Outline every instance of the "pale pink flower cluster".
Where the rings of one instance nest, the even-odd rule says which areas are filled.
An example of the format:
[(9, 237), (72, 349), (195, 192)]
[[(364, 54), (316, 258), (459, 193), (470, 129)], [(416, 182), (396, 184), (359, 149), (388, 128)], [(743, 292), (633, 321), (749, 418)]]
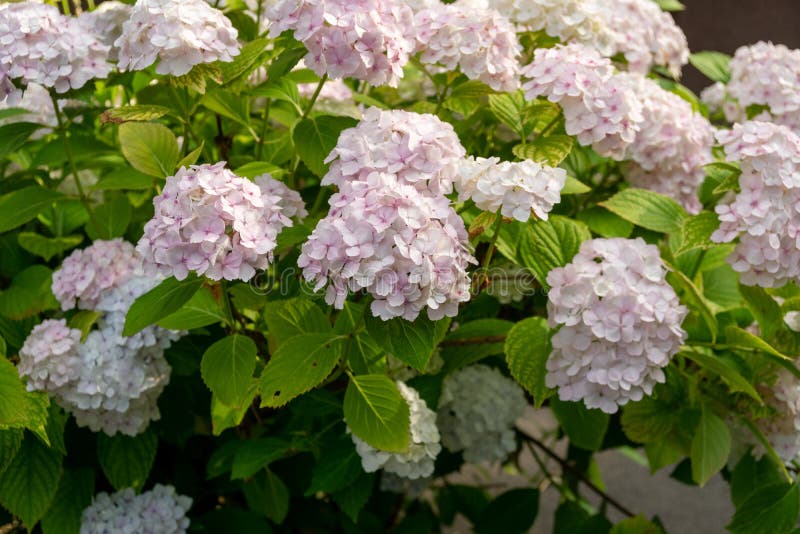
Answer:
[(142, 70), (158, 61), (156, 73), (178, 76), (185, 75), (196, 65), (218, 61), (229, 62), (240, 52), (240, 45), (237, 40), (238, 32), (225, 15), (202, 0), (137, 0), (130, 17), (123, 25), (122, 33), (114, 44), (119, 50), (119, 69)]
[(756, 116), (756, 119), (773, 122), (787, 126), (796, 132), (800, 130), (800, 50), (794, 50), (782, 45), (776, 45), (766, 42), (759, 42), (753, 45), (741, 47), (737, 50), (729, 65), (731, 76), (726, 88), (727, 95), (737, 104), (723, 108), (729, 121), (743, 121), (746, 117), (745, 110), (752, 105), (768, 106), (768, 110)]
[(92, 504), (82, 511), (80, 534), (106, 534), (110, 533), (127, 534), (184, 534), (190, 526), (190, 520), (186, 515), (192, 504), (192, 498), (177, 494), (175, 487), (156, 484), (153, 489), (137, 495), (133, 488), (126, 488), (110, 495), (104, 492), (98, 493), (93, 499)]
[(27, 387), (29, 391), (57, 389), (77, 378), (79, 360), (77, 356), (77, 349), (81, 339), (81, 331), (67, 327), (66, 319), (48, 319), (35, 326), (25, 341), (19, 353), (20, 359), (18, 370), (20, 375), (27, 378)]
[(305, 60), (306, 65), (320, 76), (325, 74), (334, 79), (350, 77), (363, 80), (374, 86), (387, 85), (396, 86), (415, 47), (413, 13), (404, 3), (381, 0), (277, 0), (268, 7), (267, 15), (272, 22), (269, 36), (274, 37), (287, 30), (293, 30), (295, 39), (304, 43), (308, 51)]
[(496, 212), (500, 210), (501, 215), (523, 222), (528, 220), (532, 212), (540, 219), (546, 220), (554, 205), (560, 202), (560, 193), (566, 181), (566, 173), (564, 169), (550, 167), (528, 160), (517, 162), (501, 162), (499, 158), (481, 158), (469, 157), (461, 161), (455, 184), (461, 201), (472, 199), (477, 207), (486, 211)]
[(118, 286), (132, 274), (141, 264), (141, 259), (137, 255), (132, 244), (118, 238), (111, 240), (98, 240), (85, 249), (75, 251), (63, 261), (62, 266), (53, 273), (52, 292), (65, 311), (76, 307), (87, 310), (92, 310), (106, 293)]
[[(409, 406), (411, 440), (407, 451), (402, 453), (391, 453), (374, 448), (356, 436), (351, 435), (365, 472), (374, 472), (381, 469), (386, 473), (394, 474), (405, 479), (418, 479), (432, 476), (434, 469), (434, 461), (441, 450), (440, 435), (436, 425), (436, 413), (429, 408), (416, 390), (400, 381), (396, 382), (400, 393)], [(349, 426), (346, 432), (350, 432)]]
[[(50, 94), (47, 89), (40, 85), (35, 83), (29, 83), (22, 94), (21, 99), (14, 99), (12, 103), (9, 98), (5, 103), (0, 97), (0, 110), (12, 108), (20, 108), (29, 112), (12, 116), (5, 119), (0, 119), (0, 125), (17, 122), (30, 122), (49, 127), (38, 130), (31, 138), (36, 139), (51, 131), (48, 129), (57, 126), (57, 118), (55, 114), (53, 103)], [(59, 100), (59, 107), (63, 108), (67, 101), (65, 100)]]
[(546, 385), (557, 389), (560, 399), (567, 401), (583, 400), (587, 408), (598, 408), (608, 413), (615, 413), (619, 406), (651, 394), (656, 383), (663, 383), (665, 379), (663, 369), (687, 338), (681, 324), (688, 311), (680, 303), (674, 290), (665, 280), (666, 270), (656, 246), (646, 244), (642, 238), (631, 239), (614, 238), (590, 240), (582, 243), (579, 252), (567, 266), (551, 270), (546, 279), (551, 288), (548, 297), (548, 320), (552, 328), (560, 327), (552, 339), (553, 350), (547, 362)]
[(102, 2), (97, 8), (91, 11), (85, 11), (79, 15), (78, 19), (87, 31), (93, 34), (104, 44), (111, 47), (109, 58), (112, 60), (117, 60), (119, 51), (114, 46), (115, 41), (119, 38), (122, 33), (124, 23), (131, 17), (132, 8), (130, 5), (114, 0), (108, 0)]
[(523, 68), (522, 74), (527, 79), (522, 86), (527, 98), (531, 100), (541, 96), (560, 104), (564, 112), (566, 133), (576, 137), (579, 143), (586, 146), (591, 145), (600, 155), (621, 159), (628, 145), (634, 141), (642, 118), (642, 106), (635, 94), (615, 73), (612, 63), (594, 50), (579, 44), (574, 43), (567, 45), (558, 45), (551, 49), (536, 49), (533, 62)]
[(766, 287), (779, 287), (791, 281), (800, 281), (800, 138), (787, 127), (765, 122), (751, 121), (735, 125), (732, 130), (718, 132), (717, 138), (724, 146), (727, 160), (741, 162), (740, 190), (738, 194), (728, 193), (715, 208), (721, 225), (710, 237), (717, 242), (732, 242), (738, 237), (738, 244), (727, 260), (740, 275), (742, 284)]
[(7, 3), (0, 5), (0, 88), (0, 97), (12, 93), (11, 79), (24, 85), (36, 83), (61, 93), (83, 87), (90, 79), (105, 78), (111, 70), (111, 64), (107, 62), (109, 47), (103, 44), (75, 18), (62, 15), (55, 6), (28, 1), (17, 3)]
[(517, 39), (515, 28), (511, 22), (493, 9), (477, 10), (457, 3), (448, 5), (442, 4), (420, 11), (415, 15), (414, 24), (416, 28), (417, 50), (421, 52), (420, 59), (422, 63), (441, 66), (450, 71), (458, 69), (470, 79), (482, 81), (497, 91), (514, 91), (519, 85), (519, 67), (518, 58), (522, 49)]
[[(800, 382), (788, 371), (781, 369), (774, 385), (770, 388), (760, 388), (762, 397), (767, 405), (775, 410), (776, 414), (756, 420), (757, 425), (782, 460), (789, 466), (800, 454)], [(762, 444), (747, 431), (744, 435), (749, 437), (753, 455), (757, 458), (761, 458), (767, 452)]]
[(371, 307), (373, 314), (386, 320), (397, 316), (413, 321), (426, 306), (428, 315), (432, 320), (456, 315), (459, 303), (469, 300), (469, 279), (465, 269), (474, 260), (467, 250), (468, 239), (464, 225), (444, 195), (452, 190), (452, 182), (464, 153), (452, 126), (431, 115), (422, 115), (401, 111), (382, 111), (371, 107), (365, 112), (363, 120), (354, 128), (345, 130), (327, 160), (332, 164), (322, 183), (338, 185), (339, 191), (330, 198), (330, 213), (321, 220), (304, 246), (298, 262), (306, 279), (314, 283), (317, 291), (327, 285), (326, 301), (340, 309), (349, 291), (367, 290), (374, 298)]
[(717, 82), (701, 90), (700, 99), (709, 109), (709, 111), (713, 113), (718, 111), (722, 112), (727, 121), (732, 123), (737, 122), (743, 122), (747, 120), (746, 111), (742, 109), (738, 102), (729, 95), (727, 91), (726, 85), (721, 82)]
[(643, 120), (635, 139), (628, 147), (627, 156), (633, 162), (627, 167), (626, 178), (634, 186), (652, 190), (671, 197), (679, 202), (691, 213), (697, 213), (703, 208), (698, 199), (697, 191), (705, 177), (704, 165), (712, 161), (711, 147), (714, 143), (713, 126), (700, 114), (695, 112), (689, 103), (675, 94), (665, 90), (656, 82), (637, 74), (620, 73), (617, 77), (626, 82), (643, 104)]
[(267, 174), (257, 177), (254, 182), (235, 175), (221, 162), (213, 165), (207, 164), (181, 168), (174, 176), (168, 177), (162, 193), (154, 198), (155, 215), (144, 227), (144, 234), (136, 247), (149, 268), (154, 268), (165, 276), (174, 276), (180, 280), (185, 279), (191, 271), (214, 280), (250, 280), (258, 269), (265, 269), (271, 261), (278, 235), (283, 228), (292, 225), (291, 216), (304, 217), (306, 213), (299, 195)]

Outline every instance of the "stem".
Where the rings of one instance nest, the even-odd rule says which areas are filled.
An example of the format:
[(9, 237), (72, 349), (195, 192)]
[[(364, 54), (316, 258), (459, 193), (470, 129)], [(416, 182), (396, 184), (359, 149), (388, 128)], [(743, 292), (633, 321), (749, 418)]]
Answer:
[(59, 110), (58, 99), (55, 93), (51, 90), (50, 95), (54, 107), (54, 111), (57, 121), (57, 129), (64, 145), (66, 155), (70, 171), (73, 176), (79, 195), (81, 201), (86, 209), (95, 232), (100, 233), (100, 228), (93, 211), (78, 174), (77, 168), (74, 161), (73, 153), (66, 126), (60, 108)]
[(69, 4), (69, 0), (61, 0), (62, 10), (65, 15), (71, 15), (71, 9)]
[(786, 479), (791, 484), (793, 480), (790, 474), (789, 474), (783, 461), (777, 454), (767, 438), (755, 424), (745, 417), (741, 417), (740, 419), (754, 435), (766, 450), (769, 457), (778, 465)]
[(483, 266), (487, 270), (493, 257), (500, 231), (500, 227), (503, 221), (503, 219), (499, 211), (498, 211), (496, 215), (497, 218), (493, 225), (493, 235), (490, 242), (489, 249), (484, 257)]
[(592, 482), (582, 473), (573, 467), (569, 462), (562, 458), (543, 443), (526, 432), (519, 429), (518, 430), (525, 438), (535, 445), (548, 456), (557, 462), (562, 468), (574, 475), (590, 489), (599, 496), (606, 502), (628, 517), (633, 517), (636, 515), (597, 486)]
[(87, 0), (87, 2), (88, 10), (91, 11), (95, 10), (96, 7), (95, 2), (94, 0)]
[[(266, 99), (265, 107), (262, 113), (262, 127), (261, 134), (258, 139), (257, 143), (256, 156), (256, 161), (261, 161), (262, 155), (263, 157), (264, 140), (266, 136), (269, 123), (269, 117), (270, 111), (271, 99)], [(261, 5), (259, 2), (259, 9)]]
[(307, 118), (315, 103), (318, 98), (321, 91), (324, 85), (328, 78), (327, 72), (322, 77), (315, 90), (308, 105), (301, 118), (301, 120)]

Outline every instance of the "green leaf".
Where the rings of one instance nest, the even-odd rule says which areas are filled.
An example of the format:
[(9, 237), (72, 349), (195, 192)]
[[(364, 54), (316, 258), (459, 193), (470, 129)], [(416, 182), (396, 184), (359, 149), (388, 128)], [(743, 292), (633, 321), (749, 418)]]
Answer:
[(746, 394), (763, 405), (763, 401), (753, 386), (739, 372), (730, 362), (713, 354), (708, 354), (698, 351), (684, 350), (680, 354), (693, 361), (702, 367), (721, 377), (729, 387), (732, 393), (741, 392)]
[(169, 113), (170, 109), (166, 107), (158, 105), (134, 105), (108, 109), (100, 115), (102, 123), (115, 123), (119, 124), (131, 121), (149, 121), (158, 119)]
[(232, 62), (220, 62), (219, 67), (225, 85), (252, 71), (257, 65), (261, 56), (266, 50), (269, 39), (262, 39), (253, 40), (245, 44), (238, 55), (234, 58)]
[(28, 433), (14, 459), (0, 478), (0, 502), (9, 512), (20, 517), (30, 531), (43, 516), (52, 503), (57, 491), (62, 472), (62, 456), (57, 451), (50, 449), (33, 436)]
[(582, 402), (566, 402), (554, 397), (550, 403), (551, 408), (563, 430), (569, 439), (571, 444), (584, 449), (592, 451), (600, 450), (610, 419), (609, 415), (597, 409), (587, 409)]
[(325, 334), (331, 331), (330, 323), (320, 308), (310, 300), (299, 298), (269, 302), (264, 308), (263, 314), (270, 336), (278, 347), (285, 341), (300, 334), (316, 333)]
[(442, 356), (445, 361), (444, 373), (446, 374), (476, 362), (488, 356), (504, 354), (505, 337), (514, 325), (511, 321), (496, 319), (480, 319), (462, 324), (453, 332), (449, 333), (442, 344)]
[(488, 96), (489, 104), (489, 108), (499, 121), (508, 126), (521, 138), (526, 138), (525, 131), (522, 115), (522, 110), (525, 108), (526, 102), (520, 91), (513, 94), (508, 93), (492, 94)]
[(6, 469), (14, 459), (20, 448), (23, 440), (24, 432), (21, 428), (0, 430), (0, 480)]
[(633, 231), (634, 225), (628, 221), (609, 211), (599, 206), (594, 206), (588, 209), (580, 211), (577, 215), (578, 220), (585, 223), (589, 227), (591, 231), (603, 237), (609, 238), (618, 237), (628, 238)]
[[(573, 138), (566, 135), (550, 135), (546, 137), (537, 137), (531, 142), (514, 146), (512, 152), (520, 159), (526, 159), (541, 163), (553, 167), (557, 167), (560, 163), (564, 161), (572, 149), (573, 145)], [(586, 191), (590, 189), (584, 186)]]
[(103, 433), (98, 433), (97, 447), (98, 461), (106, 477), (113, 487), (118, 490), (128, 487), (132, 487), (137, 490), (143, 487), (149, 475), (155, 459), (158, 443), (158, 439), (153, 431), (149, 430), (143, 433), (133, 437), (120, 434), (110, 437)]
[(647, 190), (631, 188), (619, 192), (609, 199), (599, 204), (626, 220), (643, 228), (654, 231), (666, 233), (680, 231), (687, 216), (686, 211), (674, 200), (663, 195)]
[(201, 94), (205, 94), (208, 78), (220, 85), (223, 83), (222, 75), (218, 66), (218, 62), (213, 63), (201, 63), (194, 66), (189, 73), (184, 75), (170, 78), (170, 82), (180, 87), (188, 87)]
[(515, 324), (508, 334), (505, 344), (506, 360), (511, 374), (514, 378), (534, 399), (537, 409), (553, 392), (545, 385), (546, 363), (551, 351), (550, 336), (550, 330), (545, 319), (540, 317), (530, 317)]
[(572, 176), (567, 176), (564, 188), (560, 191), (562, 196), (567, 195), (578, 194), (582, 194), (591, 191), (591, 188)]
[(211, 406), (212, 430), (213, 435), (218, 436), (226, 429), (235, 427), (240, 424), (258, 392), (258, 381), (254, 378), (249, 385), (247, 393), (238, 406), (230, 406), (223, 403), (215, 396), (212, 395)]
[(642, 515), (638, 515), (633, 517), (627, 518), (614, 525), (608, 534), (663, 534), (664, 532), (662, 528), (650, 521)]
[(282, 458), (289, 450), (292, 443), (282, 438), (268, 437), (252, 440), (248, 440), (241, 443), (237, 448), (234, 454), (231, 471), (231, 480), (242, 479), (249, 478), (271, 463)]
[(116, 196), (110, 201), (95, 207), (93, 211), (94, 215), (94, 221), (90, 220), (86, 225), (86, 231), (88, 236), (94, 240), (103, 239), (108, 240), (123, 236), (132, 218), (132, 208), (131, 204), (125, 196)]
[(215, 90), (207, 92), (201, 101), (202, 105), (217, 114), (230, 119), (237, 123), (249, 128), (249, 116), (250, 112), (249, 99), (243, 98), (226, 91), (220, 90)]
[(18, 236), (18, 240), (19, 244), (23, 249), (48, 261), (54, 257), (80, 245), (83, 240), (83, 236), (79, 235), (72, 235), (61, 237), (54, 237), (50, 238), (31, 232), (21, 232)]
[(180, 281), (170, 277), (148, 292), (137, 299), (128, 311), (122, 336), (130, 336), (137, 333), (147, 326), (153, 324), (177, 311), (190, 300), (203, 284), (203, 280), (196, 277), (190, 277)]
[(92, 188), (94, 190), (146, 190), (152, 188), (155, 181), (153, 177), (126, 166), (112, 171), (99, 180)]
[(705, 485), (711, 477), (721, 470), (726, 464), (731, 448), (731, 437), (730, 432), (725, 422), (716, 415), (710, 409), (703, 407), (702, 414), (691, 445), (691, 453), (692, 479), (701, 486)]
[(372, 494), (375, 477), (374, 473), (366, 473), (362, 472), (353, 484), (332, 494), (332, 498), (340, 508), (354, 523), (358, 523), (360, 513)]
[(173, 174), (179, 157), (179, 148), (174, 134), (165, 126), (155, 123), (142, 123), (130, 122), (119, 125), (119, 140), (122, 152), (129, 163), (137, 170), (143, 173), (160, 178), (164, 178)]
[(217, 341), (206, 350), (202, 357), (201, 368), (202, 379), (212, 392), (223, 403), (235, 406), (240, 404), (247, 394), (256, 364), (257, 356), (257, 348), (253, 340), (244, 335), (234, 334)]
[(43, 518), (41, 524), (44, 534), (79, 534), (83, 510), (91, 504), (94, 496), (94, 472), (90, 469), (64, 470), (52, 504)]
[(249, 480), (244, 486), (244, 494), (251, 509), (264, 515), (277, 524), (282, 523), (288, 513), (289, 505), (289, 490), (280, 478), (269, 470), (263, 470), (255, 477)]
[(333, 443), (322, 448), (320, 457), (314, 467), (311, 483), (304, 495), (311, 496), (318, 492), (332, 493), (342, 489), (353, 483), (363, 471), (360, 458), (350, 437), (342, 435)]
[(286, 172), (285, 170), (269, 162), (257, 161), (253, 161), (236, 168), (234, 172), (239, 176), (249, 178), (254, 178), (263, 174), (270, 174), (273, 178), (277, 178)]
[(701, 319), (706, 325), (712, 337), (712, 341), (716, 340), (719, 328), (718, 322), (706, 298), (693, 282), (685, 274), (678, 270), (674, 269), (667, 274), (667, 281), (677, 287), (680, 291), (681, 300), (693, 311), (699, 315)]
[(646, 397), (639, 401), (626, 404), (622, 410), (621, 424), (625, 434), (630, 440), (639, 443), (648, 443), (661, 441), (669, 436), (679, 419), (674, 407), (656, 398)]
[(407, 452), (410, 442), (410, 416), (408, 404), (401, 394), (396, 384), (384, 375), (361, 375), (352, 376), (347, 388), (343, 405), (345, 421), (353, 434), (377, 449), (389, 452)]
[(187, 168), (196, 163), (201, 154), (203, 150), (205, 145), (205, 140), (201, 141), (199, 146), (189, 153), (184, 157), (176, 164), (176, 168), (180, 168), (187, 167)]
[(209, 289), (201, 288), (179, 309), (173, 313), (157, 321), (158, 325), (164, 328), (175, 330), (190, 330), (217, 323), (225, 323), (227, 319), (223, 313), (218, 302), (217, 302)]
[(800, 494), (797, 483), (790, 484), (781, 483), (766, 486), (759, 489), (749, 496), (742, 505), (738, 507), (731, 522), (726, 528), (734, 534), (779, 534), (792, 532), (796, 523), (800, 509)]
[(271, 357), (261, 375), (261, 406), (278, 407), (319, 385), (331, 372), (336, 366), (342, 353), (343, 343), (341, 337), (330, 334), (311, 333), (297, 335), (281, 345)]
[(14, 152), (23, 146), (29, 137), (37, 130), (42, 127), (41, 125), (27, 122), (14, 122), (0, 127), (0, 160), (5, 159), (10, 153)]
[(679, 245), (673, 249), (673, 254), (677, 256), (689, 250), (696, 248), (707, 249), (715, 245), (711, 240), (711, 235), (719, 226), (719, 221), (715, 213), (708, 211), (704, 211), (696, 215), (685, 218), (680, 233)]
[(754, 492), (763, 487), (775, 484), (785, 484), (783, 477), (775, 464), (766, 456), (757, 459), (751, 454), (744, 454), (732, 472), (730, 481), (732, 502), (738, 509)]
[(775, 363), (785, 368), (796, 377), (800, 379), (800, 371), (796, 366), (793, 359), (783, 354), (762, 339), (734, 325), (728, 325), (725, 330), (725, 335), (727, 343), (735, 348), (754, 349), (758, 353), (762, 354)]
[(18, 424), (26, 421), (28, 415), (25, 410), (25, 389), (19, 377), (16, 367), (4, 357), (0, 359), (0, 425), (5, 426)]
[(492, 534), (501, 532), (505, 534), (526, 533), (530, 531), (538, 513), (540, 493), (538, 489), (526, 488), (517, 488), (505, 492), (494, 499), (482, 513), (475, 525), (475, 533), (480, 534)]
[(712, 81), (717, 82), (727, 83), (730, 79), (731, 74), (729, 65), (731, 57), (725, 54), (714, 51), (701, 51), (690, 55), (689, 60), (691, 64)]
[(314, 174), (320, 177), (324, 176), (327, 171), (328, 166), (324, 161), (335, 146), (342, 131), (356, 125), (357, 120), (347, 117), (323, 115), (316, 117), (303, 119), (295, 125), (292, 137), (299, 157)]
[(411, 322), (401, 318), (395, 318), (385, 321), (368, 313), (365, 318), (366, 328), (371, 338), (384, 350), (420, 372), (424, 372), (436, 346), (437, 342), (435, 323), (422, 314), (415, 321)]
[(523, 265), (531, 270), (545, 290), (550, 289), (546, 282), (547, 274), (553, 269), (570, 263), (578, 251), (582, 242), (591, 238), (590, 232), (584, 224), (562, 216), (552, 216), (546, 221), (540, 220), (529, 223), (525, 228), (520, 240), (518, 255)]
[(62, 193), (35, 185), (11, 192), (0, 197), (0, 233), (16, 228), (28, 222), (56, 202), (65, 198)]
[(755, 286), (748, 286), (739, 284), (739, 292), (745, 300), (747, 307), (753, 314), (758, 324), (764, 339), (773, 341), (779, 332), (784, 329), (783, 313), (780, 306), (771, 295), (770, 295), (762, 288)]
[(68, 324), (69, 328), (74, 328), (80, 330), (82, 334), (81, 340), (83, 341), (91, 330), (96, 321), (104, 314), (101, 312), (86, 310), (79, 311), (69, 319)]
[(686, 9), (686, 6), (678, 0), (654, 0), (659, 6), (663, 11), (681, 11)]

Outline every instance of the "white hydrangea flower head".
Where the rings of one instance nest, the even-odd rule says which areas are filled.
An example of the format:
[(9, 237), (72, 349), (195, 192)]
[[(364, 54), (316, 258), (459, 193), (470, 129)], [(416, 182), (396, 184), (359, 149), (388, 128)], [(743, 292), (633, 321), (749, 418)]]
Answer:
[[(772, 446), (780, 458), (789, 466), (800, 454), (800, 381), (785, 369), (781, 369), (773, 386), (759, 388), (762, 397), (767, 405), (775, 410), (776, 414), (756, 420), (756, 424)], [(749, 432), (744, 432), (743, 436), (747, 436), (749, 444), (753, 446), (752, 453), (756, 458), (760, 458), (767, 452), (763, 445)]]
[(184, 534), (190, 526), (190, 520), (186, 515), (192, 504), (192, 498), (177, 494), (175, 487), (156, 484), (152, 490), (137, 495), (132, 488), (126, 488), (110, 495), (104, 492), (98, 493), (94, 498), (92, 504), (83, 511), (81, 519), (80, 534), (134, 533), (139, 534)]
[(421, 115), (400, 111), (383, 111), (372, 108), (366, 111), (362, 123), (341, 133), (338, 143), (326, 160), (332, 164), (321, 184), (338, 186), (339, 191), (329, 199), (330, 211), (318, 224), (302, 250), (298, 263), (306, 280), (315, 284), (316, 291), (326, 287), (326, 302), (341, 309), (349, 291), (367, 290), (374, 298), (370, 308), (373, 314), (385, 320), (398, 316), (413, 321), (425, 307), (432, 320), (456, 315), (459, 303), (469, 300), (470, 281), (465, 269), (474, 261), (468, 250), (468, 238), (463, 221), (454, 211), (443, 193), (451, 191), (453, 179), (464, 152), (451, 126), (430, 115)]
[(417, 50), (421, 52), (420, 61), (425, 64), (440, 66), (451, 71), (459, 69), (470, 79), (482, 81), (497, 91), (513, 91), (519, 87), (519, 70), (518, 57), (523, 49), (517, 40), (515, 28), (509, 20), (493, 9), (478, 10), (457, 2), (449, 5), (439, 4), (415, 13), (414, 23), (417, 33)]
[(395, 86), (403, 75), (403, 68), (415, 50), (413, 11), (402, 2), (390, 2), (378, 0), (277, 0), (267, 8), (267, 16), (271, 22), (270, 37), (276, 37), (286, 30), (293, 30), (295, 39), (304, 43), (309, 52), (305, 57), (305, 64), (320, 76), (327, 74), (331, 79), (354, 78), (365, 81), (374, 86), (386, 85)]
[(559, 103), (564, 112), (566, 133), (575, 136), (581, 145), (591, 146), (601, 155), (621, 159), (628, 145), (633, 142), (640, 128), (639, 123), (643, 120), (641, 104), (635, 94), (622, 80), (618, 79), (610, 61), (591, 48), (576, 43), (547, 49), (537, 49), (534, 54), (534, 60), (521, 71), (526, 79), (522, 86), (529, 101), (542, 96), (553, 102)]
[(566, 183), (566, 170), (559, 168), (554, 168), (528, 160), (517, 162), (505, 162), (496, 157), (486, 158), (470, 157), (461, 161), (455, 183), (460, 202), (471, 198), (479, 209), (494, 212), (500, 210), (502, 217), (510, 217), (525, 223), (529, 218), (532, 212), (540, 219), (546, 220), (554, 205), (560, 202), (560, 192)]
[(190, 271), (214, 280), (250, 280), (258, 269), (265, 269), (273, 259), (273, 251), (277, 244), (277, 236), (283, 228), (292, 225), (292, 221), (284, 212), (300, 217), (306, 214), (299, 195), (278, 184), (268, 175), (261, 175), (256, 182), (235, 175), (221, 162), (213, 165), (207, 164), (183, 167), (173, 176), (168, 177), (162, 193), (154, 198), (155, 215), (145, 226), (144, 234), (137, 246), (138, 252), (144, 257), (146, 268), (180, 280), (185, 279)]
[(79, 360), (77, 355), (77, 351), (81, 338), (81, 331), (67, 327), (66, 319), (49, 319), (35, 326), (28, 336), (19, 352), (20, 361), (17, 368), (21, 377), (27, 378), (27, 387), (28, 391), (57, 389), (77, 378)]
[(551, 287), (548, 297), (548, 320), (551, 327), (560, 327), (552, 339), (553, 350), (547, 362), (546, 385), (557, 389), (562, 401), (583, 401), (588, 408), (598, 408), (607, 413), (615, 413), (619, 406), (651, 394), (656, 383), (663, 383), (665, 379), (663, 370), (688, 336), (681, 326), (688, 310), (681, 305), (674, 290), (666, 281), (666, 269), (656, 246), (647, 244), (640, 238), (633, 239), (613, 238), (584, 241), (570, 264), (550, 271), (546, 281)]
[(83, 87), (90, 79), (107, 77), (112, 67), (108, 61), (109, 47), (101, 43), (95, 35), (86, 31), (78, 19), (62, 15), (55, 6), (31, 1), (15, 3), (0, 4), (0, 98), (14, 92), (10, 84), (12, 79), (23, 85), (36, 83), (60, 93)]
[(443, 445), (452, 452), (462, 451), (466, 462), (475, 463), (487, 461), (504, 461), (517, 447), (514, 429), (515, 422), (523, 413), (527, 404), (523, 390), (512, 380), (506, 377), (498, 370), (482, 364), (477, 364), (458, 370), (445, 378), (439, 403), (438, 419)]
[(125, 70), (143, 70), (158, 61), (156, 73), (177, 76), (185, 75), (196, 65), (218, 61), (229, 62), (240, 53), (240, 44), (237, 40), (238, 32), (225, 15), (202, 0), (137, 0), (130, 17), (123, 25), (123, 32), (113, 44), (119, 49), (119, 68)]
[[(783, 45), (760, 41), (753, 45), (740, 47), (735, 53), (729, 64), (731, 76), (726, 88), (727, 95), (738, 104), (738, 114), (731, 113), (729, 120), (746, 120), (745, 110), (751, 106), (768, 106), (767, 110), (758, 115), (756, 119), (784, 125), (796, 132), (800, 131), (800, 54), (800, 50), (790, 49)], [(731, 105), (732, 111), (737, 109), (736, 105)]]
[(132, 245), (120, 238), (111, 240), (97, 240), (85, 249), (73, 251), (63, 262), (60, 268), (53, 273), (52, 289), (53, 293), (65, 311), (76, 307), (91, 310), (108, 291), (116, 287), (141, 267), (141, 261)]
[(620, 73), (616, 77), (628, 84), (642, 103), (643, 120), (634, 141), (627, 147), (627, 156), (633, 163), (627, 168), (626, 177), (633, 186), (652, 190), (671, 197), (680, 203), (691, 213), (696, 214), (703, 209), (696, 192), (705, 178), (704, 165), (713, 160), (711, 149), (714, 143), (714, 129), (705, 117), (694, 111), (689, 103), (673, 93), (663, 89), (657, 82), (635, 73)]
[[(27, 113), (12, 116), (5, 119), (0, 119), (0, 126), (7, 124), (19, 122), (30, 122), (47, 127), (38, 129), (30, 138), (38, 140), (58, 125), (51, 96), (47, 89), (37, 83), (30, 83), (22, 93), (21, 100), (6, 99), (5, 103), (0, 97), (0, 110), (15, 108), (25, 109)], [(66, 100), (59, 100), (59, 107), (63, 108), (66, 103)]]
[(78, 19), (90, 33), (94, 34), (102, 43), (110, 47), (109, 59), (116, 61), (118, 58), (119, 51), (114, 45), (115, 41), (122, 35), (123, 24), (131, 18), (132, 6), (116, 0), (105, 0), (92, 11), (85, 11), (80, 14)]
[(701, 101), (708, 107), (710, 112), (714, 112), (721, 111), (728, 122), (734, 123), (737, 122), (745, 122), (747, 119), (746, 113), (741, 107), (736, 100), (728, 94), (726, 85), (720, 82), (716, 82), (702, 90), (700, 94)]
[(788, 282), (800, 280), (800, 138), (787, 127), (766, 122), (750, 121), (743, 124), (735, 124), (732, 130), (717, 132), (717, 139), (723, 144), (728, 161), (740, 161), (742, 172), (739, 178), (740, 193), (729, 192), (715, 208), (721, 225), (710, 237), (714, 242), (731, 242), (738, 238), (737, 246), (727, 260), (740, 275), (741, 284), (765, 287), (780, 287)]
[[(416, 479), (430, 477), (433, 473), (435, 459), (441, 450), (440, 437), (436, 424), (436, 413), (429, 408), (416, 390), (399, 381), (395, 382), (401, 394), (409, 405), (411, 442), (408, 451), (404, 453), (394, 453), (378, 450), (354, 435), (350, 435), (362, 462), (362, 466), (365, 472), (374, 472), (380, 469), (387, 473), (391, 473), (406, 479)], [(347, 431), (351, 432), (348, 426)]]

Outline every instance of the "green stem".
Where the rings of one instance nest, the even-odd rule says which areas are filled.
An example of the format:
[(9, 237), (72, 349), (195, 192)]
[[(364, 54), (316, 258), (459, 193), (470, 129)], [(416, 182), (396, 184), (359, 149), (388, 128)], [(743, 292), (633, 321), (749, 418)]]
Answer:
[(80, 199), (86, 209), (95, 232), (100, 233), (100, 228), (93, 211), (78, 174), (77, 168), (74, 161), (73, 153), (66, 126), (58, 103), (58, 99), (55, 93), (51, 90), (50, 94), (57, 122), (57, 128), (63, 143), (70, 171), (77, 187)]
[(307, 118), (315, 103), (316, 102), (323, 87), (328, 78), (327, 72), (323, 76), (317, 86), (312, 96), (310, 101), (301, 118), (301, 120)]
[(484, 269), (488, 269), (489, 266), (493, 257), (500, 231), (503, 220), (499, 210), (496, 215), (496, 220), (493, 225), (493, 234), (486, 254), (484, 257), (483, 265)]
[(87, 4), (89, 11), (91, 11), (95, 10), (96, 6), (95, 1), (93, 0), (87, 0)]
[(71, 10), (69, 2), (69, 0), (61, 0), (62, 10), (65, 15), (71, 15)]
[(754, 435), (766, 450), (769, 456), (779, 467), (781, 471), (789, 483), (794, 482), (790, 474), (789, 474), (783, 461), (778, 455), (766, 437), (754, 423), (745, 417), (740, 417), (740, 419)]
[[(265, 107), (262, 113), (262, 127), (261, 134), (258, 139), (257, 143), (256, 156), (256, 160), (260, 161), (263, 155), (264, 141), (266, 136), (269, 123), (269, 118), (271, 102), (271, 99), (266, 99)], [(259, 6), (261, 5), (259, 2)]]

